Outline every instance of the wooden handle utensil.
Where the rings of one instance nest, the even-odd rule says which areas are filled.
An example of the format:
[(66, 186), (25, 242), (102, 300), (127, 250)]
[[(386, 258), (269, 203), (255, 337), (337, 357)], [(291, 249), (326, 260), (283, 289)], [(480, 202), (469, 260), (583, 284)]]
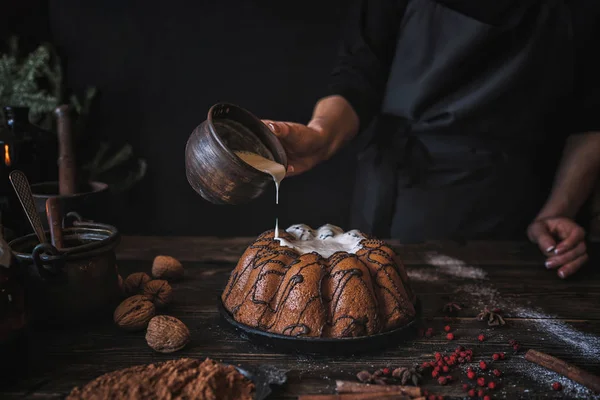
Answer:
[(55, 115), (57, 119), (57, 126), (59, 149), (58, 167), (59, 183), (59, 195), (72, 195), (76, 193), (76, 169), (71, 123), (70, 109), (68, 105), (61, 105), (55, 109)]
[(52, 243), (55, 248), (59, 249), (64, 247), (62, 227), (62, 213), (60, 207), (59, 199), (55, 197), (47, 198), (46, 205), (46, 214), (50, 230)]
[(564, 361), (544, 353), (530, 349), (525, 355), (525, 359), (529, 361), (551, 370), (572, 380), (583, 385), (591, 390), (596, 394), (600, 393), (600, 377), (594, 375)]

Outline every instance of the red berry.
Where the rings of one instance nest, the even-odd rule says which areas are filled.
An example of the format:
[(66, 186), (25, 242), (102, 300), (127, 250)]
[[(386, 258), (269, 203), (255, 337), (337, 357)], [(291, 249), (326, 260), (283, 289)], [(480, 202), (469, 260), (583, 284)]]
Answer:
[(486, 385), (485, 378), (483, 377), (479, 377), (477, 380), (477, 384), (482, 387), (484, 387)]
[(488, 388), (492, 390), (494, 390), (496, 387), (496, 383), (492, 381), (488, 383)]
[(448, 356), (444, 356), (443, 359), (445, 362), (448, 362), (449, 358)]
[(463, 351), (464, 351), (464, 347), (459, 345), (455, 350), (455, 353), (459, 353)]
[(462, 357), (459, 357), (458, 359), (458, 363), (463, 364), (465, 361), (466, 360)]
[(520, 345), (519, 344), (515, 344), (514, 346), (513, 344), (513, 349), (514, 351), (518, 351), (520, 349)]
[(441, 353), (437, 352), (436, 351), (435, 355), (434, 355), (436, 360), (440, 360), (442, 357)]
[(464, 358), (465, 357), (469, 354), (468, 353), (464, 351), (461, 351), (459, 354), (459, 356)]
[(447, 324), (444, 328), (444, 329), (446, 332), (450, 332), (451, 331), (451, 327), (448, 325)]
[(491, 400), (491, 396), (487, 395), (486, 394), (483, 398), (483, 400)]
[(475, 379), (476, 375), (474, 371), (468, 371), (467, 373), (467, 377), (472, 380)]
[(443, 366), (442, 369), (442, 371), (446, 373), (449, 372), (449, 367), (447, 366)]
[(484, 396), (484, 392), (481, 388), (478, 392), (478, 397), (482, 397)]
[(495, 369), (492, 371), (495, 376), (500, 377), (502, 374), (500, 370), (496, 369)]
[(468, 396), (471, 397), (476, 397), (476, 393), (475, 389), (470, 389), (468, 392)]
[(444, 400), (445, 398), (445, 397), (441, 395), (437, 395), (439, 396), (436, 396), (436, 400)]
[(384, 368), (382, 371), (384, 375), (389, 375), (391, 372), (390, 368)]
[(499, 352), (500, 359), (503, 360), (505, 359), (505, 354), (506, 353), (502, 352), (500, 354)]
[(486, 337), (485, 339), (485, 335), (481, 334), (478, 336), (478, 340), (481, 342), (485, 341)]
[(446, 336), (447, 340), (454, 340), (454, 334), (452, 333), (448, 333)]
[(556, 391), (558, 391), (562, 390), (562, 384), (559, 382), (553, 382), (552, 385), (552, 389)]
[(435, 362), (431, 362), (429, 363), (431, 367), (435, 367), (436, 365), (436, 363)]
[(500, 359), (500, 355), (496, 353), (495, 352), (492, 356), (492, 359), (496, 361)]
[(463, 391), (467, 392), (467, 390), (468, 392), (470, 388), (468, 384), (466, 384), (466, 383), (462, 385)]
[(474, 352), (470, 349), (467, 349), (466, 352), (468, 355), (472, 355), (473, 353)]
[(431, 366), (429, 362), (424, 362), (423, 364), (422, 362), (422, 367), (423, 369), (427, 369), (431, 367)]
[(433, 378), (437, 378), (439, 376), (439, 372), (434, 370), (431, 374)]
[(449, 382), (453, 381), (453, 377), (451, 375), (447, 375), (446, 378)]
[(471, 355), (467, 355), (469, 356), (465, 357), (466, 361), (468, 362), (472, 362), (472, 357)]
[(479, 365), (482, 370), (486, 370), (487, 369), (487, 365), (485, 361), (481, 361), (480, 360)]
[(441, 367), (442, 366), (445, 364), (443, 360), (440, 360), (437, 362), (437, 366)]
[(508, 343), (510, 343), (508, 344), (512, 346), (514, 345), (518, 342), (517, 341), (513, 339), (510, 339)]
[(438, 383), (441, 385), (445, 385), (447, 384), (447, 380), (446, 377), (439, 377), (438, 379)]
[(437, 400), (437, 396), (435, 395), (429, 395), (428, 398), (428, 400)]

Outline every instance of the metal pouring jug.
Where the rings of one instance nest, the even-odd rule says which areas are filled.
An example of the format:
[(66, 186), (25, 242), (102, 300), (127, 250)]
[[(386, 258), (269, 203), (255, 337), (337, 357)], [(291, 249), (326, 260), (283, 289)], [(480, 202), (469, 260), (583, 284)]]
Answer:
[(185, 151), (185, 163), (187, 179), (192, 188), (206, 200), (215, 204), (229, 204), (233, 205), (246, 203), (262, 195), (268, 186), (273, 184), (273, 177), (252, 167), (239, 158), (234, 152), (239, 151), (246, 151), (255, 153), (281, 164), (287, 169), (287, 156), (279, 140), (261, 120), (248, 111), (236, 105), (225, 103), (217, 103), (209, 109), (207, 119), (198, 126), (189, 137)]

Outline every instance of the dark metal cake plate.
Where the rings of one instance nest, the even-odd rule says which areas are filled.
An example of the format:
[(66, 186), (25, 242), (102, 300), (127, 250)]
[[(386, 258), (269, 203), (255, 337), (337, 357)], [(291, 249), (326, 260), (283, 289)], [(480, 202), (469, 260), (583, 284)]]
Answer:
[(235, 321), (229, 312), (224, 306), (219, 296), (217, 300), (219, 312), (223, 320), (236, 331), (239, 336), (261, 346), (278, 352), (319, 355), (352, 355), (361, 353), (372, 352), (395, 346), (415, 337), (417, 332), (415, 324), (420, 314), (420, 305), (418, 301), (416, 305), (417, 315), (411, 322), (404, 326), (393, 330), (368, 336), (343, 338), (322, 338), (300, 337), (276, 334), (253, 328)]

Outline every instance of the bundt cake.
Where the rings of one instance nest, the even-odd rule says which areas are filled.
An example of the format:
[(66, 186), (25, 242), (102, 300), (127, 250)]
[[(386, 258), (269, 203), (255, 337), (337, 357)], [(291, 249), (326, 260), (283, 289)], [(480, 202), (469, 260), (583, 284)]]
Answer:
[(325, 225), (315, 231), (306, 225), (292, 225), (276, 239), (273, 230), (261, 234), (245, 251), (231, 275), (221, 297), (224, 306), (236, 321), (247, 326), (273, 333), (294, 336), (333, 338), (366, 336), (383, 332), (406, 325), (415, 317), (415, 296), (412, 292), (404, 266), (391, 248), (382, 241), (368, 236), (356, 230), (345, 232), (340, 228), (332, 225)]

